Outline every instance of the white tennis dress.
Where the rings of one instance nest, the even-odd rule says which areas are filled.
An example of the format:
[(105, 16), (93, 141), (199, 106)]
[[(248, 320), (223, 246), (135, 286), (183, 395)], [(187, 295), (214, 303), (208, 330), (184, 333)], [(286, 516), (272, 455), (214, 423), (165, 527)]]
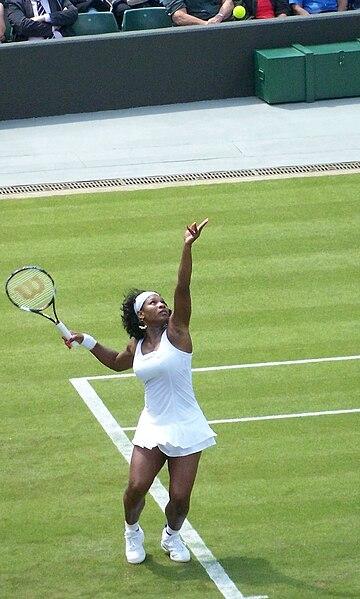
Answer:
[(137, 344), (133, 364), (133, 369), (136, 376), (144, 382), (145, 390), (145, 406), (140, 416), (133, 441), (134, 445), (151, 449), (157, 445), (162, 452), (171, 457), (188, 455), (204, 449), (215, 444), (216, 433), (210, 428), (205, 417), (196, 400), (193, 389), (191, 367), (192, 354), (179, 350), (170, 343), (165, 330), (162, 336), (158, 349), (145, 355), (142, 354), (142, 339)]

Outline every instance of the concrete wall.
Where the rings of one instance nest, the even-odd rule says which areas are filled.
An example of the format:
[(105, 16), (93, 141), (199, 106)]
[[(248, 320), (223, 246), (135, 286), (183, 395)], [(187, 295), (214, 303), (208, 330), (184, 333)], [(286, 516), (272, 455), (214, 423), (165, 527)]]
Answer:
[(68, 38), (60, 41), (45, 41), (35, 44), (25, 42), (0, 45), (0, 120), (104, 110), (254, 95), (253, 61), (254, 49), (287, 46), (293, 43), (314, 44), (352, 40), (360, 37), (360, 11), (338, 14), (318, 15), (310, 18), (296, 17), (224, 24), (220, 26), (188, 27), (139, 32), (120, 33), (89, 37)]

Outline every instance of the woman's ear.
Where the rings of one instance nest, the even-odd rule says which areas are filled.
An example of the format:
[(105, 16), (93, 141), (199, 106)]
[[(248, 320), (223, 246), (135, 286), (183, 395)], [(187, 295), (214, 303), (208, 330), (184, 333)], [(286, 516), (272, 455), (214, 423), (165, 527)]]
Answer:
[(143, 317), (143, 312), (141, 309), (138, 314), (138, 326), (140, 330), (145, 330), (147, 329), (147, 325), (144, 320)]

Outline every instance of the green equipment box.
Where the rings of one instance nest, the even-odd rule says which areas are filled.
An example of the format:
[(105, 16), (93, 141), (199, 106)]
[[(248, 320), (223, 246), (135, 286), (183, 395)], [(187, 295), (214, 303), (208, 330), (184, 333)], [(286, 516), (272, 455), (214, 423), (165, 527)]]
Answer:
[(292, 47), (279, 48), (260, 50), (255, 51), (255, 95), (269, 103), (294, 102), (306, 101), (305, 82), (305, 59), (304, 54), (297, 49)]
[(255, 94), (260, 98), (271, 104), (275, 103), (311, 101), (323, 99), (360, 96), (360, 40), (338, 43), (308, 46), (306, 47), (296, 43), (292, 47), (260, 50), (255, 51)]

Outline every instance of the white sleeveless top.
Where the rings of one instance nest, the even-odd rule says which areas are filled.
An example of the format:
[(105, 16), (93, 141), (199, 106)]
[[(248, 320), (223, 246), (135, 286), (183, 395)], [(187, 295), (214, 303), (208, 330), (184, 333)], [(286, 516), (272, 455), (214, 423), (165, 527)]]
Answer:
[(151, 449), (157, 445), (167, 455), (173, 457), (194, 453), (216, 443), (214, 439), (216, 434), (209, 426), (206, 419), (197, 402), (193, 391), (191, 367), (192, 354), (180, 350), (171, 344), (165, 330), (162, 335), (158, 349), (145, 355), (142, 354), (142, 339), (137, 344), (133, 364), (133, 369), (136, 376), (143, 381), (145, 388), (145, 405), (140, 417), (132, 444)]

